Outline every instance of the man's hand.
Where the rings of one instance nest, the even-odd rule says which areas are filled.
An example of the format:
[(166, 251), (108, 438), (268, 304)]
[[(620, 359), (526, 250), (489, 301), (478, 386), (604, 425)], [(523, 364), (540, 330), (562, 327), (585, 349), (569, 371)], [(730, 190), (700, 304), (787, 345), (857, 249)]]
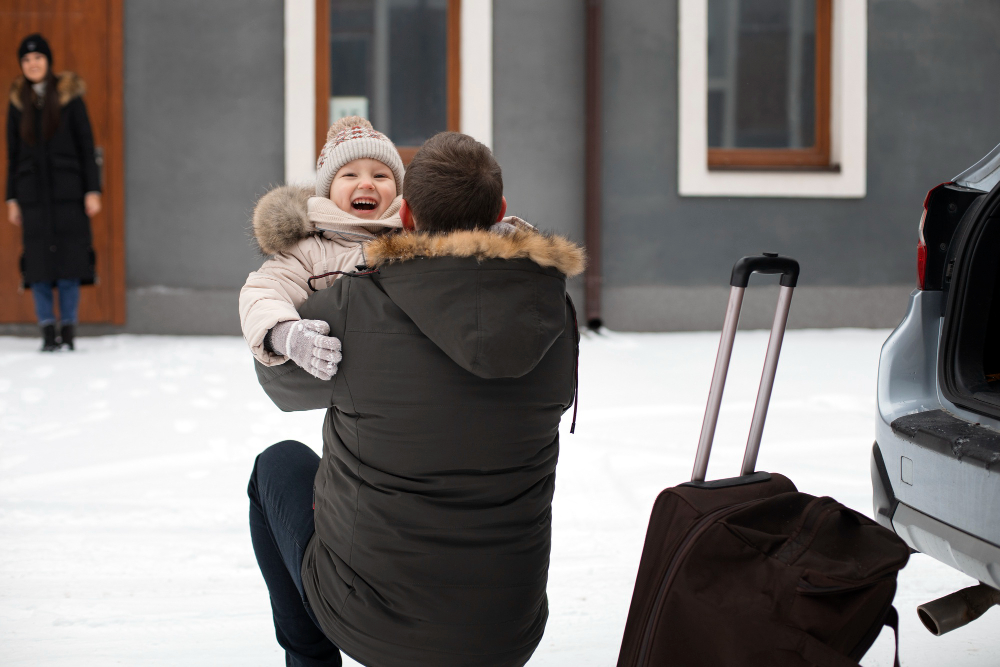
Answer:
[(330, 380), (336, 373), (338, 364), (342, 359), (340, 339), (326, 335), (330, 331), (328, 323), (318, 320), (283, 321), (271, 328), (271, 346), (277, 353), (288, 357), (298, 365), (312, 375), (322, 380)]
[(96, 215), (101, 211), (102, 203), (101, 194), (97, 192), (90, 192), (85, 195), (84, 200), (85, 213), (88, 217), (92, 217)]
[(20, 208), (16, 200), (11, 200), (7, 202), (7, 209), (8, 219), (10, 223), (19, 226), (22, 224), (22, 217)]

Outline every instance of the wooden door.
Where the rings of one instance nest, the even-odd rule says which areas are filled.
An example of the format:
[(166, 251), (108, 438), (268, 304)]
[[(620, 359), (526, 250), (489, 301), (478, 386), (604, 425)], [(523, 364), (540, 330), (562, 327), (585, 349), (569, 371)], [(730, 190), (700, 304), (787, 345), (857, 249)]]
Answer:
[[(21, 73), (15, 50), (24, 37), (35, 32), (41, 33), (49, 43), (53, 54), (53, 69), (56, 73), (69, 70), (81, 76), (87, 87), (84, 99), (93, 129), (95, 142), (102, 164), (103, 210), (91, 220), (94, 248), (96, 253), (98, 285), (81, 289), (80, 321), (125, 324), (125, 299), (122, 80), (122, 0), (0, 0), (0, 90), (9, 91), (10, 82)], [(21, 252), (21, 229), (7, 222), (5, 206), (0, 228), (0, 323), (35, 322), (35, 316), (30, 291), (20, 291), (19, 259)], [(0, 183), (6, 184), (7, 170), (6, 133), (0, 135)], [(9, 100), (3, 105), (5, 123)]]

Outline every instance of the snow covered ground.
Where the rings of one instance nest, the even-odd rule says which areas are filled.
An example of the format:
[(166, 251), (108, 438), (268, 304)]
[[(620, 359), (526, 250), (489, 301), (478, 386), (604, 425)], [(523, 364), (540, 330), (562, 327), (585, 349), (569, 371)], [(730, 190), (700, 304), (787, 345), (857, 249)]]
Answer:
[[(0, 337), (0, 663), (7, 667), (111, 665), (281, 665), (284, 661), (273, 636), (266, 591), (250, 548), (245, 487), (255, 455), (269, 444), (293, 437), (319, 450), (322, 412), (282, 414), (259, 389), (244, 342), (239, 338), (114, 336), (79, 340), (78, 352), (41, 355), (34, 340)], [(554, 510), (554, 535), (549, 588), (551, 614), (545, 636), (530, 664), (535, 667), (604, 667), (615, 663), (651, 505), (658, 491), (689, 477), (719, 334), (609, 334), (587, 337), (582, 344), (580, 410), (576, 435), (570, 435), (566, 419)], [(871, 511), (869, 471), (878, 352), (888, 331), (791, 331), (786, 339), (758, 468), (785, 472), (805, 492), (832, 496), (869, 515)], [(992, 610), (980, 621), (938, 639), (926, 632), (916, 619), (915, 605), (975, 582), (924, 556), (916, 554), (902, 574), (896, 604), (902, 614), (901, 655), (904, 666), (985, 666), (1000, 663), (1000, 611)], [(766, 343), (765, 331), (739, 334), (709, 477), (731, 476), (738, 470)], [(863, 662), (866, 667), (891, 666), (891, 633), (884, 633)]]

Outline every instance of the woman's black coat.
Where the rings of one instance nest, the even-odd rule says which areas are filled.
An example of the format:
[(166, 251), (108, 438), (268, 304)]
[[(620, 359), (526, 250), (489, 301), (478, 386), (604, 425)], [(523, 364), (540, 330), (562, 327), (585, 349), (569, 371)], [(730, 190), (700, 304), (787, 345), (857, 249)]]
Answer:
[[(91, 127), (81, 95), (85, 89), (83, 81), (73, 73), (65, 72), (57, 76), (60, 113), (58, 127), (54, 135), (45, 142), (41, 136), (41, 111), (35, 108), (25, 109), (19, 96), (21, 76), (12, 84), (7, 123), (8, 169), (6, 200), (16, 199), (22, 212), (23, 251), (21, 269), (25, 285), (62, 279), (79, 279), (82, 284), (93, 284), (95, 279), (90, 221), (84, 210), (84, 195), (89, 192), (100, 192), (100, 186)], [(22, 113), (36, 113), (37, 140), (31, 146), (23, 141), (20, 132)]]

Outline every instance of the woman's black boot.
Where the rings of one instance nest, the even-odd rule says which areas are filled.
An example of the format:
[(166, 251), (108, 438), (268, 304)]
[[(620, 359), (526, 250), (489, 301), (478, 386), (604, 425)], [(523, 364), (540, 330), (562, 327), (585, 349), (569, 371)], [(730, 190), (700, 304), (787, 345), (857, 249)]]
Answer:
[(47, 324), (42, 327), (43, 343), (42, 352), (52, 352), (58, 350), (60, 346), (58, 342), (57, 343), (55, 324)]
[(62, 345), (66, 346), (71, 351), (75, 349), (74, 342), (75, 326), (71, 323), (61, 325), (60, 337)]

